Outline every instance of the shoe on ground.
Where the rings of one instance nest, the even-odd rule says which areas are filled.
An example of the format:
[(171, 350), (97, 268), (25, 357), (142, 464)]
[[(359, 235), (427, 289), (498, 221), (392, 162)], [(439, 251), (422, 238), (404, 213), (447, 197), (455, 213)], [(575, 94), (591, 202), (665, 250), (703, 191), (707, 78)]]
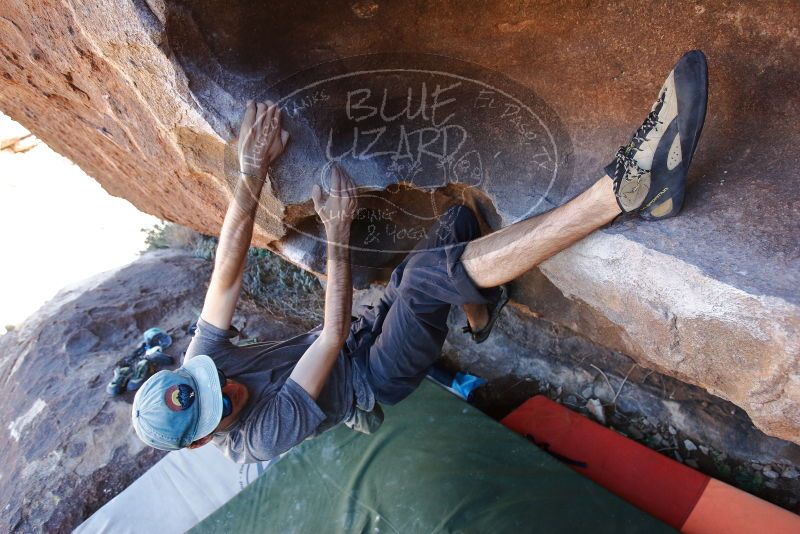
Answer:
[(144, 332), (143, 336), (146, 348), (151, 348), (159, 345), (163, 349), (167, 348), (172, 344), (172, 340), (171, 336), (159, 328), (155, 327), (149, 329)]
[(628, 145), (620, 147), (614, 159), (605, 169), (606, 174), (612, 178), (617, 201), (623, 212), (638, 211), (641, 217), (648, 220), (658, 220), (676, 215), (682, 207), (688, 170), (702, 130), (707, 106), (708, 80), (706, 58), (700, 50), (693, 50), (682, 56), (668, 76), (659, 93), (658, 98), (644, 122), (636, 131)]
[(114, 375), (112, 381), (106, 386), (106, 392), (110, 395), (115, 396), (125, 392), (130, 378), (133, 374), (133, 370), (130, 366), (124, 365), (122, 366), (118, 366), (114, 368)]
[(155, 364), (146, 358), (142, 358), (135, 363), (133, 367), (132, 374), (128, 381), (127, 386), (127, 391), (135, 391), (143, 384), (148, 377), (152, 375), (155, 368)]
[(160, 345), (156, 345), (145, 352), (144, 358), (152, 362), (158, 366), (166, 366), (173, 365), (174, 361), (173, 357), (163, 352), (163, 350)]

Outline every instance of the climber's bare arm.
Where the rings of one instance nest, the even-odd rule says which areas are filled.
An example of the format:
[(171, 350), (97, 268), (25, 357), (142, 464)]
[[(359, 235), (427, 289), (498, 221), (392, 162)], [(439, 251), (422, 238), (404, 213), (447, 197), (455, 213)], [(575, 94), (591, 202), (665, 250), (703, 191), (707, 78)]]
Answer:
[(297, 363), (290, 377), (316, 400), (322, 390), (343, 345), (348, 337), (351, 323), (352, 289), (349, 243), (351, 222), (357, 206), (355, 185), (347, 174), (338, 167), (333, 167), (331, 174), (331, 191), (327, 201), (323, 202), (320, 186), (315, 186), (312, 195), (314, 205), (324, 224), (327, 237), (327, 280), (323, 329), (318, 339), (310, 346)]
[(282, 130), (280, 110), (270, 102), (256, 104), (249, 100), (242, 122), (238, 142), (238, 157), (241, 172), (222, 226), (216, 253), (214, 268), (201, 315), (204, 320), (221, 329), (229, 329), (240, 292), (247, 253), (252, 238), (255, 216), (268, 167), (282, 153), (288, 139), (288, 133)]

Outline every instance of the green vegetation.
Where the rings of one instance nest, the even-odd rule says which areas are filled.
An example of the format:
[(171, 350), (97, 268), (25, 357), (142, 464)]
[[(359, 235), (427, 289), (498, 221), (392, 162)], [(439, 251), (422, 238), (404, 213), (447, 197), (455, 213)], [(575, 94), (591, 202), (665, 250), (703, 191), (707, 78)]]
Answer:
[[(293, 265), (271, 251), (254, 247), (249, 250), (243, 281), (243, 290), (258, 304), (270, 310), (270, 312), (316, 323), (322, 321), (324, 301), (324, 294), (321, 283), (315, 276)], [(189, 229), (172, 223), (162, 222), (149, 229), (142, 229), (146, 234), (147, 251), (152, 250), (172, 248), (190, 251), (194, 256), (213, 261), (217, 243), (217, 238), (200, 234)]]
[(168, 222), (161, 222), (150, 228), (142, 228), (142, 232), (146, 234), (145, 239), (145, 243), (147, 247), (143, 252), (153, 250), (168, 248), (171, 247), (167, 239), (166, 230)]
[(324, 294), (321, 284), (316, 277), (286, 261), (274, 253), (265, 249), (251, 248), (248, 254), (248, 259), (244, 274), (244, 291), (258, 303), (275, 312), (309, 321), (318, 322), (323, 318)]

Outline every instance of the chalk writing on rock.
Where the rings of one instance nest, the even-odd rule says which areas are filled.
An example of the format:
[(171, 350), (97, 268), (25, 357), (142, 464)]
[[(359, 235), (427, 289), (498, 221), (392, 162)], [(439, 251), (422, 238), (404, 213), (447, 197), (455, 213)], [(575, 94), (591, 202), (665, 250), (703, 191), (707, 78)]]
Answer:
[[(545, 211), (562, 200), (571, 177), (570, 160), (571, 142), (557, 115), (529, 89), (488, 69), (444, 57), (409, 54), (393, 54), (348, 58), (309, 69), (273, 86), (269, 91), (290, 119), (286, 125), (297, 145), (290, 150), (303, 151), (292, 172), (312, 175), (327, 192), (331, 165), (339, 164), (352, 176), (359, 189), (359, 208), (354, 218), (358, 238), (350, 245), (358, 251), (407, 252), (423, 240), (435, 238), (429, 231), (453, 203), (488, 205), (496, 227)], [(297, 179), (277, 171), (278, 191), (283, 190), (279, 181)], [(318, 235), (307, 234), (308, 238), (319, 239)]]

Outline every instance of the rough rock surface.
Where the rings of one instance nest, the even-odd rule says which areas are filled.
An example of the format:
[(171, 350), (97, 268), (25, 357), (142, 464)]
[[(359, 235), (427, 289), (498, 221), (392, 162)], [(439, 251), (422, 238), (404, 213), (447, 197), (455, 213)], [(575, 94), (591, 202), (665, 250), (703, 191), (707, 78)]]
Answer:
[(466, 322), (462, 313), (456, 310), (451, 318), (451, 330), (445, 350), (445, 360), (456, 369), (469, 372), (487, 379), (488, 385), (475, 392), (474, 404), (498, 420), (533, 395), (542, 394), (588, 416), (595, 405), (608, 426), (671, 458), (797, 513), (800, 509), (797, 498), (800, 493), (800, 479), (766, 480), (761, 474), (766, 464), (775, 472), (792, 471), (800, 462), (800, 446), (764, 434), (754, 427), (743, 410), (696, 387), (643, 366), (624, 355), (596, 344), (559, 325), (533, 317), (530, 308), (514, 303), (505, 309), (497, 330), (483, 345), (476, 345), (458, 329)]
[[(721, 1), (652, 4), (490, 1), (468, 10), (459, 2), (247, 2), (135, 0), (131, 2), (70, 2), (8, 0), (0, 8), (0, 108), (99, 180), (110, 193), (127, 198), (140, 209), (211, 234), (219, 230), (231, 182), (228, 141), (232, 138), (242, 101), (248, 97), (280, 99), (292, 119), (293, 149), (278, 168), (264, 197), (255, 241), (308, 268), (321, 268), (319, 233), (307, 198), (311, 183), (324, 178), (327, 130), (346, 140), (354, 125), (327, 103), (324, 89), (292, 100), (293, 90), (319, 78), (309, 67), (333, 60), (328, 77), (350, 71), (346, 58), (372, 53), (416, 52), (435, 56), (405, 58), (436, 71), (456, 72), (532, 107), (539, 126), (526, 126), (506, 105), (493, 121), (480, 114), (492, 106), (485, 93), (459, 109), (479, 155), (439, 162), (448, 174), (442, 184), (427, 183), (434, 214), (440, 205), (461, 199), (475, 202), (495, 227), (509, 222), (534, 205), (537, 213), (575, 193), (593, 180), (614, 150), (641, 121), (665, 75), (682, 51), (701, 47), (709, 57), (711, 82), (709, 115), (694, 166), (683, 216), (660, 224), (625, 223), (608, 229), (553, 259), (516, 285), (517, 300), (602, 344), (629, 354), (642, 364), (704, 388), (741, 406), (764, 432), (800, 443), (800, 309), (799, 194), (795, 184), (797, 123), (800, 118), (800, 39), (796, 29), (800, 5), (791, 0), (755, 4)], [(343, 161), (360, 180), (378, 175), (377, 188), (412, 170), (355, 154)], [(365, 281), (396, 261), (399, 254), (385, 251), (362, 262)], [(424, 204), (418, 188), (392, 190), (401, 207)], [(402, 88), (429, 74), (399, 75), (396, 70), (384, 80)], [(536, 181), (513, 180), (514, 173), (529, 166), (541, 172)], [(527, 151), (510, 134), (548, 141)], [(557, 188), (542, 188), (538, 180), (553, 170)], [(380, 192), (375, 202), (386, 202), (390, 193)], [(496, 139), (509, 140), (503, 148), (494, 149)], [(368, 238), (371, 219), (361, 225)]]
[[(68, 532), (122, 490), (164, 454), (141, 444), (130, 426), (131, 391), (113, 399), (104, 392), (116, 362), (139, 344), (143, 330), (156, 324), (170, 332), (175, 341), (167, 352), (179, 359), (189, 342), (186, 327), (198, 317), (211, 267), (209, 261), (170, 251), (151, 253), (118, 271), (106, 273), (60, 293), (24, 323), (20, 329), (0, 337), (0, 370), (3, 378), (0, 393), (0, 501), (0, 529), (4, 532)], [(247, 336), (263, 339), (283, 339), (301, 331), (303, 326), (274, 319), (245, 300), (234, 321)]]

